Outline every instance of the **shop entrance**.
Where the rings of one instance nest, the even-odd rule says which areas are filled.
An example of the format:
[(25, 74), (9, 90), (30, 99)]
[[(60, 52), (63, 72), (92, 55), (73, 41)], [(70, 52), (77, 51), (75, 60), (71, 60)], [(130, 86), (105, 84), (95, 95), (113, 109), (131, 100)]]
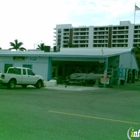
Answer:
[(77, 61), (79, 62), (75, 61), (52, 61), (52, 78), (57, 77), (57, 82), (59, 83), (63, 83), (64, 79), (65, 80), (67, 76), (70, 76), (70, 74), (75, 73), (84, 73), (89, 74), (87, 73), (103, 74), (104, 72), (104, 63), (96, 62), (87, 62)]

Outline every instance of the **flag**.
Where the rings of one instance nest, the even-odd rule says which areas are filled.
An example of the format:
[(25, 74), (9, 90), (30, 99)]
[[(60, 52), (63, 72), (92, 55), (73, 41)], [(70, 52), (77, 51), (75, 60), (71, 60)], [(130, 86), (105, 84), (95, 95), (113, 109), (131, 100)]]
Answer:
[(136, 4), (135, 6), (135, 10), (140, 10), (140, 9)]

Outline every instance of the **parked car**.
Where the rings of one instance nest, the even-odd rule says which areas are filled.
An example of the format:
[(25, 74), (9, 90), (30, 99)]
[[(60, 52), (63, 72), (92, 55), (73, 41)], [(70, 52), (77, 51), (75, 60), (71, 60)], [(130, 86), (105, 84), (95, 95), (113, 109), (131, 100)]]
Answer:
[(6, 73), (0, 73), (0, 84), (4, 85), (11, 89), (15, 87), (16, 85), (20, 85), (25, 88), (28, 86), (26, 85), (32, 85), (36, 87), (37, 88), (41, 88), (44, 84), (43, 85), (44, 81), (44, 78), (42, 76), (38, 75), (35, 74), (31, 69), (22, 67), (9, 67)]

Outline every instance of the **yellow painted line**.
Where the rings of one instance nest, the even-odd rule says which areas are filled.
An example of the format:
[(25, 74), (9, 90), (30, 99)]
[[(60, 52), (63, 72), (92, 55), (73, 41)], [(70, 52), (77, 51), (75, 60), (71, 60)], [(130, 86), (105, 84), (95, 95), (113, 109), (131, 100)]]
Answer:
[(67, 115), (71, 116), (75, 116), (79, 117), (88, 118), (100, 120), (109, 121), (123, 123), (137, 125), (139, 125), (140, 123), (136, 122), (125, 121), (123, 120), (119, 120), (107, 118), (98, 117), (94, 116), (90, 116), (78, 114), (69, 113), (65, 112), (61, 112), (49, 110), (48, 112), (59, 114)]

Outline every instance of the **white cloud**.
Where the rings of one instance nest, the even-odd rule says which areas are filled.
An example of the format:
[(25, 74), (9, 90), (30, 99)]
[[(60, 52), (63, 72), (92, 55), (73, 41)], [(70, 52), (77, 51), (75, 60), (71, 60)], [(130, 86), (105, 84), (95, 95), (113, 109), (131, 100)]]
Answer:
[[(140, 7), (140, 0), (58, 0), (60, 1), (53, 0), (49, 1), (45, 0), (6, 0), (2, 1), (1, 0), (0, 9), (0, 47), (5, 48), (9, 48), (9, 42), (15, 39), (19, 39), (18, 40), (23, 42), (25, 47), (28, 49), (30, 48), (34, 48), (34, 44), (42, 40), (48, 45), (53, 46), (53, 32), (54, 32), (53, 28), (55, 28), (56, 24), (65, 24), (69, 23), (74, 26), (85, 25), (89, 26), (90, 25), (98, 26), (99, 25), (118, 25), (120, 21), (125, 20), (130, 20), (133, 24), (134, 20), (134, 6), (135, 2)], [(140, 11), (136, 11), (136, 23), (140, 23)]]

